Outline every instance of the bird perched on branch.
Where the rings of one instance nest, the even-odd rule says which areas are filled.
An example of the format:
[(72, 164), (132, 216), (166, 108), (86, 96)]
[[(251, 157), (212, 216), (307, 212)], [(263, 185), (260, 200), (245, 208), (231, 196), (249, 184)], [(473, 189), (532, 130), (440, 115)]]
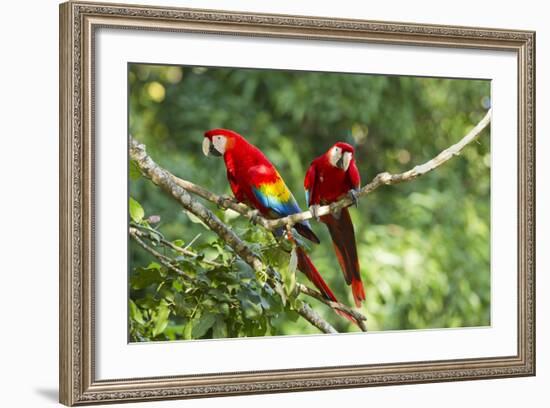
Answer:
[[(223, 129), (213, 129), (205, 132), (202, 148), (205, 155), (211, 155), (223, 157), (226, 166), (227, 176), (232, 192), (237, 200), (255, 209), (266, 218), (275, 219), (301, 212), (300, 208), (291, 192), (274, 166), (262, 152), (239, 134), (231, 130)], [(307, 276), (323, 295), (327, 299), (334, 302), (338, 301), (302, 247), (298, 245), (296, 249), (297, 261), (297, 268)], [(311, 241), (316, 243), (320, 242), (307, 221), (303, 221), (293, 226), (299, 234)], [(354, 322), (354, 318), (344, 312), (337, 310), (339, 314)], [(284, 227), (274, 232), (276, 236), (284, 235)]]
[[(313, 160), (305, 176), (304, 185), (306, 192), (306, 201), (314, 217), (318, 218), (316, 213), (320, 205), (325, 205), (335, 202), (347, 195), (349, 195), (357, 205), (357, 192), (360, 186), (360, 175), (354, 159), (354, 148), (347, 143), (339, 142), (334, 145), (324, 154)], [(361, 279), (353, 224), (348, 209), (344, 208), (338, 212), (321, 216), (320, 219), (328, 228), (338, 260), (344, 275), (346, 283), (351, 286), (356, 307), (360, 307), (361, 303), (365, 298), (364, 288)]]

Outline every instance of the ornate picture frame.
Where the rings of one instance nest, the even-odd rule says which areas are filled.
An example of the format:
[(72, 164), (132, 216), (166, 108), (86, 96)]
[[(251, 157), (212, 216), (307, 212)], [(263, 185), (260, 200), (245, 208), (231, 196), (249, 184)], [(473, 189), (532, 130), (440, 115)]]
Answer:
[[(313, 390), (444, 381), (530, 376), (535, 374), (535, 32), (525, 31), (353, 20), (142, 6), (68, 2), (60, 5), (60, 380), (60, 401), (67, 405), (155, 400), (230, 395)], [(499, 50), (516, 53), (517, 59), (517, 92), (518, 98), (517, 161), (518, 220), (517, 241), (517, 354), (477, 358), (328, 367), (155, 377), (96, 379), (95, 316), (95, 188), (95, 71), (94, 59), (96, 31), (101, 28), (155, 32), (176, 32), (343, 42), (373, 43), (385, 45), (442, 47), (453, 49)]]

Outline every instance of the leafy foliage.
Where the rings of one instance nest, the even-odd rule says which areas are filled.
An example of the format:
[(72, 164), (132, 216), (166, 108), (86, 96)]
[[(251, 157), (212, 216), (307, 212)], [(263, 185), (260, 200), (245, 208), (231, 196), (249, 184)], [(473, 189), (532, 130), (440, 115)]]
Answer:
[[(461, 138), (484, 114), (490, 103), (489, 81), (368, 75), (131, 64), (129, 70), (130, 98), (130, 133), (148, 146), (148, 152), (162, 166), (217, 193), (230, 194), (222, 161), (203, 157), (200, 151), (203, 131), (221, 126), (236, 130), (261, 149), (276, 166), (304, 209), (302, 179), (310, 161), (340, 139), (355, 145), (360, 173), (364, 184), (381, 171), (399, 172), (426, 161)], [(361, 311), (368, 316), (369, 330), (391, 330), (490, 325), (490, 137), (482, 133), (478, 143), (468, 146), (461, 156), (413, 182), (382, 188), (364, 198), (352, 212), (367, 300)], [(318, 331), (293, 312), (293, 278), (308, 284), (301, 273), (294, 274), (288, 266), (290, 248), (280, 249), (270, 234), (231, 213), (208, 206), (280, 272), (289, 302), (271, 291), (212, 233), (141, 176), (131, 162), (130, 167), (130, 195), (141, 203), (144, 213), (130, 209), (131, 220), (143, 223), (158, 215), (162, 221), (154, 226), (169, 240), (180, 246), (201, 234), (192, 246), (200, 258), (176, 258), (178, 267), (198, 280), (192, 284), (160, 265), (134, 242), (130, 241), (130, 334), (135, 341), (314, 333)], [(323, 242), (311, 248), (312, 259), (340, 300), (352, 305), (350, 290), (345, 284), (325, 227), (314, 222), (313, 227)], [(340, 331), (355, 330), (347, 321), (319, 302), (310, 301), (315, 310)], [(220, 267), (203, 264), (200, 259), (214, 260)]]
[[(235, 258), (220, 240), (216, 240), (207, 245), (211, 253), (207, 264), (203, 255), (192, 257), (178, 255), (177, 251), (171, 249), (171, 257), (174, 261), (173, 266), (185, 273), (185, 278), (173, 270), (165, 267), (156, 262), (150, 262), (147, 266), (135, 268), (130, 277), (130, 298), (129, 303), (130, 325), (130, 335), (133, 341), (239, 337), (244, 335), (251, 336), (261, 336), (278, 332), (271, 324), (271, 318), (290, 311), (268, 285), (258, 279), (254, 272), (243, 262)], [(157, 233), (160, 241), (161, 235), (145, 222), (140, 226), (149, 230), (151, 238)], [(178, 240), (171, 243), (178, 247), (183, 247), (185, 242)], [(159, 246), (153, 238), (150, 243), (154, 248)]]

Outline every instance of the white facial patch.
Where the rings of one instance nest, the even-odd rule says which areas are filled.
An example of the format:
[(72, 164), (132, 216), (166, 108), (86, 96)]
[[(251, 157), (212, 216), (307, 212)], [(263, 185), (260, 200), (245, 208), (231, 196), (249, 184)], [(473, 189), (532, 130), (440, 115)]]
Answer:
[(337, 146), (335, 146), (330, 150), (329, 155), (329, 161), (332, 166), (337, 167), (338, 167), (337, 164), (340, 159), (342, 154), (342, 149)]
[(222, 155), (224, 155), (226, 147), (226, 144), (227, 140), (225, 136), (217, 135), (212, 137), (212, 142), (215, 149)]

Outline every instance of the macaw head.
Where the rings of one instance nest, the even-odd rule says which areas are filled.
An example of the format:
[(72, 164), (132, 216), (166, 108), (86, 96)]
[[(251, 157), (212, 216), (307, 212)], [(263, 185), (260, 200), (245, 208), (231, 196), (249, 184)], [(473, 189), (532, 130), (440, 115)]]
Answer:
[(227, 129), (216, 128), (205, 132), (202, 147), (203, 153), (207, 156), (210, 154), (220, 157), (233, 148), (237, 139), (242, 138), (238, 133)]
[(326, 153), (330, 164), (335, 167), (342, 169), (343, 171), (347, 171), (351, 162), (353, 159), (354, 152), (354, 148), (350, 145), (346, 143), (342, 142), (338, 142), (330, 148)]

